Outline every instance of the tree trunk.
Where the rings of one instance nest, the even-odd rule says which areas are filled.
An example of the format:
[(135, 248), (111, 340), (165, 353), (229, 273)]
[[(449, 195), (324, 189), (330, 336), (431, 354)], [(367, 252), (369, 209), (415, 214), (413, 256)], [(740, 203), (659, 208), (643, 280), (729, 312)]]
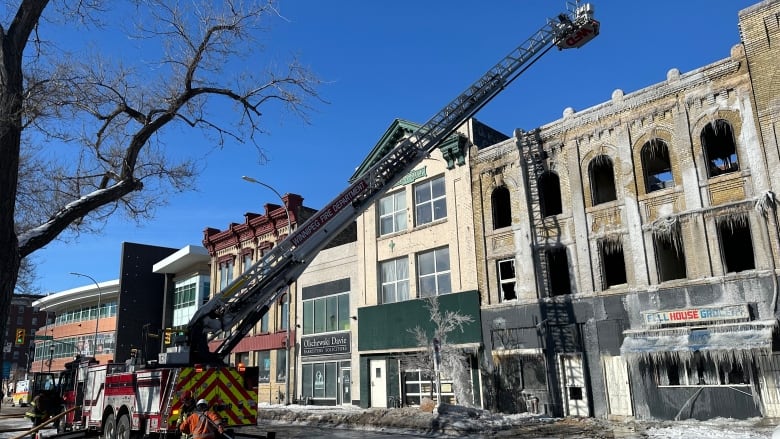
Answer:
[[(15, 224), (15, 205), (18, 177), (22, 119), (22, 94), (23, 86), (21, 64), (21, 53), (16, 53), (12, 39), (0, 33), (0, 234), (0, 317), (0, 334), (6, 333), (10, 304), (17, 280), (20, 264), (20, 256)], [(0, 370), (2, 370), (2, 360), (0, 360)]]

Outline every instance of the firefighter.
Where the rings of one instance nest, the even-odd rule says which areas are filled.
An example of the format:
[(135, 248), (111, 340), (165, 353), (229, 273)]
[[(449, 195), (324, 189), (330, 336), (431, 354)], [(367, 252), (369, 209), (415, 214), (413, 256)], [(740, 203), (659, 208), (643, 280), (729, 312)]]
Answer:
[(182, 395), (181, 402), (182, 402), (180, 419), (184, 420), (191, 414), (194, 412), (196, 406), (196, 402), (194, 399), (190, 390), (186, 390)]
[(194, 412), (187, 417), (181, 424), (179, 428), (182, 433), (189, 435), (194, 439), (217, 439), (221, 437), (224, 430), (221, 419), (218, 414), (209, 409), (209, 404), (204, 398), (197, 401)]
[(32, 409), (25, 413), (25, 417), (29, 418), (33, 422), (33, 426), (37, 426), (59, 413), (62, 405), (62, 400), (53, 391), (43, 391), (34, 397), (30, 404)]
[[(179, 417), (179, 426), (181, 426), (186, 420), (195, 410), (196, 406), (196, 402), (190, 390), (186, 390), (182, 395), (181, 402), (181, 413)], [(182, 433), (182, 439), (191, 439), (191, 435)]]

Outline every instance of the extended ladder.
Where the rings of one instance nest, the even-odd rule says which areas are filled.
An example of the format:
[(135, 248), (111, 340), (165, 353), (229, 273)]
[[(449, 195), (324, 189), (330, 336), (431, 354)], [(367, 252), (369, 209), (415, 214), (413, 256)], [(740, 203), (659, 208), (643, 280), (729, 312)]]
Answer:
[[(246, 272), (233, 281), (223, 290), (197, 311), (188, 324), (191, 362), (221, 362), (269, 309), (272, 303), (304, 270), (322, 248), (400, 179), (414, 168), (430, 152), (499, 93), (506, 86), (556, 44), (559, 48), (578, 48), (598, 35), (600, 24), (593, 18), (591, 4), (586, 4), (549, 21), (545, 25), (488, 71), (411, 135), (402, 141), (358, 178), (341, 194), (310, 218)], [(212, 353), (208, 345), (209, 339), (219, 339), (219, 345)]]

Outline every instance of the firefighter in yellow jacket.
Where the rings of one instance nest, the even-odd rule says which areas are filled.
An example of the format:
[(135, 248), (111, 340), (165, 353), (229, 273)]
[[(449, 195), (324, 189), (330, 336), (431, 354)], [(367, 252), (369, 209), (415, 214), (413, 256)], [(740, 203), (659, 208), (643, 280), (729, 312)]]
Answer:
[(222, 420), (219, 415), (209, 409), (209, 404), (204, 398), (197, 401), (194, 412), (187, 417), (181, 424), (179, 428), (182, 433), (190, 435), (192, 439), (218, 439), (224, 431)]

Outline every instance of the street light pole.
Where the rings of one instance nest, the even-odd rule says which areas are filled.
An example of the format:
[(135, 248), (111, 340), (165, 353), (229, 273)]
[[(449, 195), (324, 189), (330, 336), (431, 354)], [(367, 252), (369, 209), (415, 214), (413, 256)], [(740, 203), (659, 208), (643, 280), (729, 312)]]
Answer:
[[(291, 333), (290, 316), (291, 312), (290, 305), (290, 298), (291, 294), (288, 286), (286, 294), (286, 305), (287, 309), (286, 322), (286, 337), (285, 341), (286, 357), (286, 381), (285, 385), (286, 389), (285, 402), (288, 406), (291, 400), (290, 391), (290, 383), (292, 378), (290, 372), (291, 368), (290, 349), (290, 341)], [(253, 178), (248, 176), (242, 176), (241, 178), (248, 182), (258, 184), (265, 187), (273, 192), (281, 200), (288, 222), (288, 235), (290, 235), (292, 231), (292, 223), (287, 204), (282, 196), (276, 189), (269, 185)]]
[(102, 291), (97, 281), (92, 277), (88, 275), (80, 273), (74, 272), (70, 272), (71, 275), (79, 276), (87, 278), (91, 280), (95, 285), (97, 289), (98, 293), (98, 299), (94, 337), (92, 345), (92, 356), (95, 357), (97, 353), (97, 342), (99, 325), (100, 317), (100, 311), (102, 295)]

